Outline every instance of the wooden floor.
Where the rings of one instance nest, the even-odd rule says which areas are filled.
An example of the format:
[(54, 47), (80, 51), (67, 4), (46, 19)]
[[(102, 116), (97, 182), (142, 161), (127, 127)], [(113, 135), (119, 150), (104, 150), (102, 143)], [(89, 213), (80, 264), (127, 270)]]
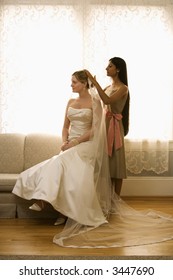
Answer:
[[(52, 242), (53, 237), (57, 232), (62, 230), (62, 226), (53, 226), (53, 220), (39, 219), (0, 219), (0, 259), (76, 259), (126, 259), (130, 258), (139, 259), (173, 259), (173, 240), (149, 245), (118, 248), (98, 249), (77, 249), (60, 247)], [(128, 204), (136, 209), (146, 209), (150, 208), (168, 213), (173, 215), (173, 197), (169, 198), (124, 198)]]

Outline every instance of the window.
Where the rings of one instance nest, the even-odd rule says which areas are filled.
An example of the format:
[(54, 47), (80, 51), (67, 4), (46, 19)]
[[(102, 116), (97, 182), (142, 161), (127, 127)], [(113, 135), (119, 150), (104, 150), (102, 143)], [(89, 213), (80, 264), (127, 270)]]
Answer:
[(0, 51), (0, 59), (1, 63), (0, 74), (1, 85), (0, 90), (0, 132), (20, 132), (25, 133), (32, 132), (61, 133), (67, 100), (72, 96), (71, 89), (71, 75), (74, 71), (85, 68), (89, 69), (95, 75), (103, 87), (110, 82), (105, 71), (109, 58), (116, 56), (122, 57), (127, 61), (129, 86), (131, 98), (130, 113), (130, 131), (127, 137), (128, 140), (149, 140), (166, 141), (173, 138), (172, 126), (173, 112), (173, 103), (172, 99), (173, 87), (172, 75), (173, 71), (173, 24), (172, 20), (173, 6), (169, 0), (165, 1), (139, 1), (137, 6), (135, 0), (129, 1), (103, 1), (49, 0), (36, 1), (32, 0), (5, 0), (1, 2)]

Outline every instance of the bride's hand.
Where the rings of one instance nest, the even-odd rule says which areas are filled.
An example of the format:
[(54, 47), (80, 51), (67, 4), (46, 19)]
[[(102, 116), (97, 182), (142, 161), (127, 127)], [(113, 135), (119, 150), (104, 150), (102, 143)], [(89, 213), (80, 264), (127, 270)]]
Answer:
[(77, 142), (79, 141), (72, 139), (74, 140), (68, 141), (70, 142), (66, 142), (61, 146), (61, 150), (64, 151), (69, 149), (70, 148), (75, 147), (73, 146), (77, 145)]
[(61, 150), (64, 151), (68, 148), (68, 141), (64, 142), (61, 146)]

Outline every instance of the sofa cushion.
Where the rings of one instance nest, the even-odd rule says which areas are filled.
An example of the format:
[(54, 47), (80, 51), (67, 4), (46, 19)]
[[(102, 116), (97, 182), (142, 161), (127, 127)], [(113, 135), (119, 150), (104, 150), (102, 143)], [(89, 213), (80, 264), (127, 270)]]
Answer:
[(48, 159), (57, 154), (59, 154), (60, 150), (61, 142), (62, 141), (60, 136), (56, 135), (42, 134), (44, 133), (38, 134), (40, 133), (34, 133), (32, 134), (28, 134), (26, 137), (25, 143), (24, 158), (25, 160), (24, 169), (27, 169), (43, 161)]
[(21, 134), (10, 133), (6, 133), (4, 134), (0, 134), (0, 173), (19, 173), (23, 171), (24, 163), (24, 155), (23, 153), (24, 149), (25, 135)]
[(0, 176), (0, 192), (11, 192), (14, 186), (19, 175), (20, 174), (11, 174), (1, 173)]

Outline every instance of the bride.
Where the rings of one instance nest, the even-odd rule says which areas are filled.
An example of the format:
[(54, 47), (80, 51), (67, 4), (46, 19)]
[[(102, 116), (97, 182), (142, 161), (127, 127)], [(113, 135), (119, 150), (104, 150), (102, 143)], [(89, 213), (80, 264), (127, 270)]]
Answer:
[(117, 195), (112, 187), (109, 171), (109, 165), (107, 153), (107, 144), (105, 128), (105, 115), (98, 94), (92, 86), (85, 71), (83, 70), (73, 73), (71, 86), (73, 91), (80, 95), (75, 99), (70, 99), (67, 105), (62, 133), (62, 138), (63, 142), (60, 154), (53, 157), (30, 168), (21, 173), (13, 189), (14, 194), (28, 200), (34, 199), (37, 201), (29, 207), (32, 210), (41, 211), (46, 203), (50, 203), (61, 215), (54, 224), (57, 225), (65, 223), (64, 229), (53, 237), (53, 242), (61, 246), (70, 247), (83, 247), (87, 248), (114, 247), (138, 245), (154, 243), (172, 239), (173, 237), (173, 217), (162, 213), (151, 210), (145, 211), (137, 211), (129, 206)]
[(89, 86), (87, 77), (84, 71), (77, 71), (72, 76), (72, 84), (71, 82), (72, 91), (78, 93), (79, 97), (75, 99), (70, 99), (67, 105), (62, 133), (62, 137), (63, 143), (61, 147), (61, 153), (23, 172), (22, 172), (13, 189), (13, 193), (25, 199), (35, 199), (38, 201), (31, 206), (30, 207), (31, 210), (41, 211), (45, 202), (50, 203), (56, 210), (62, 214), (54, 224), (57, 225), (64, 223), (67, 217), (71, 218), (79, 223), (92, 226), (95, 225), (99, 225), (105, 222), (106, 218), (103, 213), (96, 191), (94, 184), (94, 176), (96, 175), (94, 172), (94, 157), (96, 150), (93, 144), (94, 135), (93, 128), (93, 111), (92, 98), (89, 92)]

